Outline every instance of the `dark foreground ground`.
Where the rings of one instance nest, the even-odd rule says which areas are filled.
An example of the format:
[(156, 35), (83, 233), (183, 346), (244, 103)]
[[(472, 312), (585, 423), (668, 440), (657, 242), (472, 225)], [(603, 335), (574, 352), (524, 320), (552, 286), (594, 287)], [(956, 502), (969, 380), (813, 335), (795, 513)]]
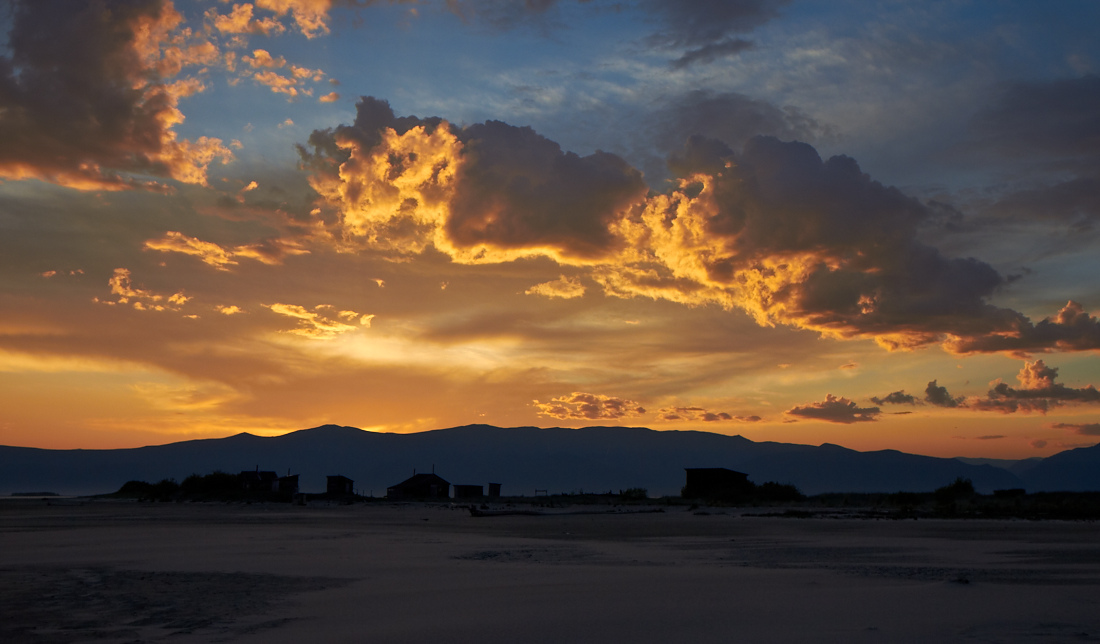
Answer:
[(662, 512), (602, 514), (472, 517), (464, 507), (414, 504), (325, 505), (178, 503), (20, 499), (0, 501), (0, 642), (808, 642), (1100, 642), (1100, 522), (955, 519), (879, 520), (825, 513), (806, 518), (771, 516), (759, 509), (669, 507)]

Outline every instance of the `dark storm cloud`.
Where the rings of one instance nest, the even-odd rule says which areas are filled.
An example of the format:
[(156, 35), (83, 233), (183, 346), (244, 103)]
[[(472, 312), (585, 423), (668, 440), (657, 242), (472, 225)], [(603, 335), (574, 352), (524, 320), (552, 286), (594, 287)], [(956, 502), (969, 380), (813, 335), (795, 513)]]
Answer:
[(826, 400), (812, 403), (804, 406), (797, 406), (785, 412), (790, 415), (836, 423), (847, 424), (875, 421), (877, 416), (881, 414), (879, 407), (859, 408), (855, 402), (843, 397), (837, 398), (831, 394), (827, 394)]
[(1062, 222), (1078, 228), (1090, 228), (1100, 219), (1100, 171), (1093, 176), (1084, 176), (1042, 187), (1026, 189), (1014, 192), (1000, 199), (989, 207), (989, 212), (999, 216), (1008, 216), (1019, 219), (1053, 222)]
[(175, 75), (183, 64), (208, 62), (218, 55), (212, 42), (167, 43), (180, 18), (168, 0), (36, 0), (15, 3), (8, 43), (11, 53), (0, 57), (0, 175), (18, 179), (31, 177), (83, 189), (121, 189), (143, 185), (123, 172), (176, 178), (190, 183), (205, 183), (205, 167), (215, 158), (229, 159), (233, 155), (216, 139), (201, 138), (196, 141), (177, 141), (171, 128), (183, 119), (176, 107), (177, 99), (203, 89), (199, 83), (166, 84), (163, 79)]
[(728, 145), (738, 149), (750, 138), (757, 135), (768, 135), (787, 140), (813, 141), (819, 138), (832, 136), (832, 130), (795, 107), (780, 107), (739, 93), (693, 90), (668, 101), (644, 119), (646, 143), (656, 149), (651, 155), (658, 157), (654, 162), (646, 162), (646, 175), (652, 181), (665, 175), (664, 166), (668, 153), (680, 150), (691, 136), (705, 137), (725, 150), (724, 154), (730, 154)]
[(648, 39), (650, 45), (670, 50), (684, 52), (672, 63), (674, 68), (682, 68), (697, 63), (707, 63), (736, 54), (752, 47), (752, 43), (736, 37), (735, 34), (745, 34), (779, 15), (778, 9), (790, 0), (682, 0), (675, 2), (667, 2), (663, 0), (648, 0), (641, 6), (656, 17), (661, 25), (661, 29)]
[(721, 58), (725, 58), (750, 49), (754, 48), (754, 43), (740, 38), (734, 38), (712, 43), (690, 51), (673, 61), (672, 66), (677, 69), (681, 69), (697, 63), (709, 63)]
[(1032, 159), (1038, 155), (1042, 157), (1093, 162), (1100, 151), (1100, 76), (1091, 75), (1078, 78), (1020, 83), (1008, 87), (991, 107), (976, 115), (971, 124), (974, 147), (999, 154)]
[(1084, 424), (1068, 423), (1053, 423), (1050, 427), (1054, 429), (1066, 429), (1080, 435), (1100, 436), (1100, 423), (1088, 423)]
[(768, 293), (753, 293), (762, 300), (754, 303), (778, 321), (845, 335), (871, 335), (897, 347), (932, 342), (945, 333), (967, 337), (1008, 329), (1021, 320), (1020, 313), (987, 305), (986, 301), (1005, 281), (990, 265), (973, 258), (949, 258), (917, 240), (917, 228), (931, 216), (929, 209), (917, 200), (869, 178), (852, 158), (837, 155), (823, 162), (811, 145), (765, 137), (752, 137), (739, 155), (717, 141), (694, 136), (669, 165), (680, 173), (709, 174), (713, 183), (713, 205), (704, 222), (709, 235), (722, 241), (724, 254), (711, 257), (706, 266), (708, 279), (720, 284), (736, 284), (749, 272), (766, 277), (756, 266), (774, 257), (802, 257), (803, 278)]
[(458, 137), (465, 143), (463, 165), (451, 205), (452, 213), (447, 231), (456, 244), (468, 246), (486, 242), (506, 248), (520, 248), (547, 245), (565, 250), (568, 254), (583, 257), (596, 257), (609, 251), (616, 242), (609, 228), (623, 211), (642, 198), (647, 188), (639, 172), (615, 155), (601, 152), (582, 157), (572, 153), (564, 153), (558, 144), (539, 135), (528, 127), (518, 128), (496, 120), (466, 127)]
[(935, 406), (949, 408), (956, 408), (964, 405), (964, 397), (955, 397), (951, 396), (946, 388), (938, 385), (936, 380), (928, 382), (925, 392), (925, 402)]
[(907, 394), (902, 389), (891, 393), (884, 397), (872, 397), (870, 400), (877, 405), (890, 404), (903, 404), (914, 405), (918, 403), (917, 399), (913, 395)]
[(1063, 221), (1071, 225), (1088, 226), (1100, 218), (1100, 137), (1100, 76), (1090, 75), (1076, 78), (1020, 83), (1007, 87), (992, 106), (976, 115), (971, 124), (972, 140), (966, 145), (977, 152), (1026, 161), (1032, 185), (1004, 196), (987, 209), (990, 215), (1047, 221)]
[(948, 349), (956, 353), (976, 353), (1007, 352), (1020, 355), (1037, 352), (1060, 351), (1083, 351), (1100, 349), (1100, 319), (1091, 315), (1078, 303), (1071, 301), (1055, 315), (1034, 323), (1022, 316), (1004, 333), (953, 339), (948, 342)]

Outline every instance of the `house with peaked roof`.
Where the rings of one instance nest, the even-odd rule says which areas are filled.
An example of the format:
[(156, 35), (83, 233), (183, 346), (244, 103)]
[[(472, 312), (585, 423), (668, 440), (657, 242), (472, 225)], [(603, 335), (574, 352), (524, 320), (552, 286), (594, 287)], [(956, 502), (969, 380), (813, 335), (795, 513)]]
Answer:
[(417, 474), (387, 489), (386, 498), (391, 499), (450, 499), (450, 483), (433, 472)]

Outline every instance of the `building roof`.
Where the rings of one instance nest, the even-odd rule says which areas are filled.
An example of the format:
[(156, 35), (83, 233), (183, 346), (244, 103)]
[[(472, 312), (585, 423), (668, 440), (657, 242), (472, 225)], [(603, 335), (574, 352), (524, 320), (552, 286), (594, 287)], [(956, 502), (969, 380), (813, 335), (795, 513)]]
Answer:
[(391, 488), (408, 487), (417, 487), (434, 484), (443, 484), (450, 485), (450, 483), (441, 477), (433, 473), (422, 473), (414, 475)]

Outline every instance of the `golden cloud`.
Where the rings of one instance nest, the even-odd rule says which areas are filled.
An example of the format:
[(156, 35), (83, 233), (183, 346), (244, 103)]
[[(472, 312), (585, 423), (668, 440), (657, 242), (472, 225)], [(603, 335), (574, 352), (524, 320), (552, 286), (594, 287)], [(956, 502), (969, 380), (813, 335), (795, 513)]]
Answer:
[(176, 231), (168, 231), (163, 238), (146, 241), (144, 245), (146, 249), (164, 252), (174, 252), (198, 257), (202, 262), (224, 271), (238, 264), (237, 258), (246, 258), (255, 260), (268, 265), (279, 265), (288, 256), (306, 254), (310, 252), (302, 248), (296, 242), (278, 239), (267, 240), (253, 244), (237, 246), (231, 249), (226, 249), (215, 243), (193, 238)]
[(226, 271), (229, 266), (238, 264), (233, 258), (233, 253), (224, 249), (215, 243), (207, 242), (187, 236), (175, 231), (168, 231), (163, 238), (156, 240), (147, 240), (143, 246), (147, 249), (165, 252), (176, 252), (199, 257), (204, 263)]
[[(157, 183), (137, 179), (130, 175), (165, 176), (186, 183), (206, 185), (208, 165), (218, 159), (227, 164), (234, 154), (217, 138), (203, 137), (193, 141), (179, 139), (173, 128), (185, 119), (178, 107), (179, 99), (203, 91), (204, 84), (195, 77), (166, 82), (185, 66), (206, 64), (220, 59), (216, 44), (180, 25), (183, 19), (169, 0), (151, 0), (116, 12), (106, 11), (100, 2), (75, 2), (67, 7), (71, 13), (60, 21), (49, 3), (27, 3), (15, 14), (11, 42), (13, 59), (19, 59), (18, 74), (7, 64), (6, 90), (0, 98), (0, 177), (15, 179), (34, 178), (82, 190), (165, 189)], [(54, 62), (60, 57), (67, 61), (66, 74), (59, 73)]]
[[(333, 306), (323, 304), (315, 307), (311, 310), (299, 305), (277, 303), (263, 306), (278, 314), (296, 319), (298, 323), (297, 328), (285, 332), (316, 340), (329, 340), (346, 333), (357, 330), (361, 326), (369, 327), (374, 316), (350, 311), (344, 311), (336, 312)], [(333, 318), (341, 318), (353, 321), (358, 320), (358, 325), (349, 324)]]
[(647, 411), (636, 402), (618, 397), (580, 392), (574, 392), (568, 395), (554, 398), (545, 404), (535, 399), (533, 403), (539, 415), (560, 419), (593, 420), (616, 419), (639, 416)]
[(253, 17), (254, 6), (250, 3), (234, 4), (232, 11), (226, 15), (219, 14), (216, 8), (208, 9), (205, 16), (219, 32), (230, 34), (258, 34), (269, 36), (281, 34), (286, 28), (278, 19), (267, 17), (258, 19)]
[(256, 0), (256, 6), (273, 12), (277, 15), (282, 16), (291, 13), (301, 33), (308, 38), (312, 38), (322, 34), (329, 34), (329, 29), (327, 24), (328, 14), (332, 5), (332, 0)]
[[(868, 177), (852, 159), (840, 156), (824, 160), (808, 144), (755, 136), (737, 153), (720, 142), (693, 136), (669, 165), (682, 174), (669, 194), (649, 194), (640, 174), (615, 155), (599, 152), (582, 158), (531, 131), (495, 121), (458, 128), (439, 118), (396, 117), (387, 102), (364, 96), (354, 124), (312, 133), (312, 151), (299, 148), (312, 185), (335, 215), (320, 222), (343, 249), (367, 247), (405, 254), (423, 253), (430, 246), (460, 263), (493, 263), (540, 255), (581, 268), (611, 297), (663, 299), (691, 306), (712, 304), (747, 313), (761, 326), (787, 325), (836, 339), (869, 338), (888, 350), (907, 350), (937, 342), (954, 352), (1063, 347), (1081, 350), (1100, 348), (1100, 322), (1072, 301), (1056, 318), (1033, 325), (1022, 314), (987, 303), (1005, 279), (989, 265), (976, 259), (952, 259), (918, 240), (918, 227), (934, 215), (926, 205)], [(551, 282), (528, 291), (533, 294), (578, 293)]]
[(658, 409), (657, 413), (660, 420), (667, 421), (717, 422), (726, 421), (747, 422), (751, 423), (762, 421), (761, 417), (755, 415), (747, 416), (737, 416), (724, 412), (714, 412), (701, 407), (671, 407)]
[(533, 295), (539, 295), (550, 298), (572, 299), (582, 297), (585, 292), (585, 288), (578, 278), (562, 275), (556, 280), (538, 284), (527, 289), (524, 294)]
[(134, 286), (131, 277), (131, 270), (124, 268), (116, 268), (108, 282), (111, 293), (117, 299), (109, 300), (102, 300), (93, 297), (93, 301), (113, 306), (123, 304), (129, 304), (135, 309), (141, 311), (155, 311), (178, 310), (191, 299), (180, 291), (170, 295), (165, 295)]
[(254, 68), (259, 68), (263, 67), (270, 68), (283, 68), (286, 64), (286, 59), (281, 56), (277, 58), (272, 57), (268, 51), (261, 49), (255, 49), (251, 57), (245, 56), (241, 59), (250, 65)]

